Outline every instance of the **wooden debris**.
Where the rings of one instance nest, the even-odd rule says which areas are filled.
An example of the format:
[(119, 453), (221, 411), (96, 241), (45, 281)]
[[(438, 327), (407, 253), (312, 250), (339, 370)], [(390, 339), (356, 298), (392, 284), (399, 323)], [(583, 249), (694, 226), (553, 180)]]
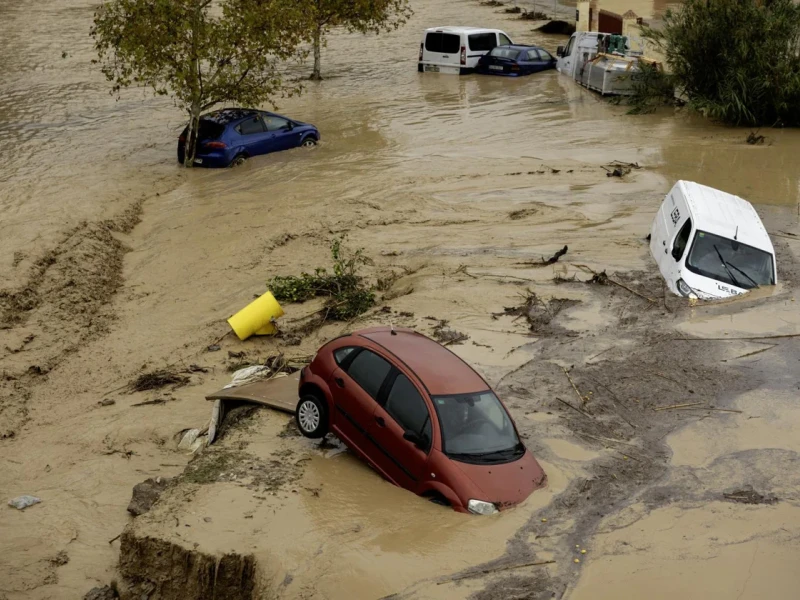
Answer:
[(589, 418), (594, 419), (594, 417), (580, 408), (576, 407), (562, 399), (556, 396), (556, 400), (576, 411)]
[(528, 266), (538, 267), (551, 265), (556, 263), (560, 258), (566, 254), (568, 250), (568, 246), (566, 244), (562, 249), (558, 250), (555, 254), (548, 259), (542, 257), (540, 261), (530, 261), (518, 263), (517, 264)]
[(701, 405), (703, 402), (696, 402), (694, 403), (677, 404), (663, 407), (659, 407), (652, 409), (655, 411), (671, 410), (674, 409), (683, 408)]
[(551, 560), (543, 561), (533, 562), (515, 565), (511, 565), (487, 569), (464, 574), (441, 581), (437, 582), (437, 585), (440, 585), (464, 579), (483, 576), (487, 574), (528, 567), (553, 564), (557, 561)]
[(624, 284), (608, 276), (605, 271), (598, 273), (586, 265), (578, 264), (572, 264), (577, 268), (587, 271), (593, 274), (593, 278), (588, 282), (604, 285), (607, 283), (611, 283), (653, 304), (657, 304), (657, 301), (640, 293)]
[(588, 400), (588, 396), (584, 397), (580, 392), (578, 388), (571, 377), (568, 370), (562, 367), (562, 369), (573, 388), (575, 392), (578, 396), (582, 403), (584, 403)]

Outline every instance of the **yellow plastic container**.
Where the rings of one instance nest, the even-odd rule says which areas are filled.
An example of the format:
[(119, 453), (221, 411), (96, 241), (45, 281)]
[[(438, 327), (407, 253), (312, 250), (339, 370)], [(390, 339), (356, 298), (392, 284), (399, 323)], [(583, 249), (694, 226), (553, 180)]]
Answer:
[(271, 321), (284, 315), (284, 311), (274, 297), (271, 292), (267, 292), (238, 312), (227, 321), (239, 339), (243, 341), (253, 335), (274, 335), (278, 330)]

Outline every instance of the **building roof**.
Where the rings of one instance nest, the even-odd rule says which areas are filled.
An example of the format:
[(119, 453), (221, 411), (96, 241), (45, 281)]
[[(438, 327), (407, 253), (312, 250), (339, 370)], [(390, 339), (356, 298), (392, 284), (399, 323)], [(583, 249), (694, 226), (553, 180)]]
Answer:
[(731, 239), (735, 236), (740, 242), (774, 254), (771, 240), (758, 214), (749, 202), (735, 195), (693, 182), (681, 180), (677, 182), (695, 218), (695, 228)]
[(355, 333), (376, 343), (387, 350), (414, 372), (423, 383), (432, 396), (465, 394), (489, 390), (488, 384), (462, 359), (440, 344), (429, 338), (410, 329), (395, 329), (393, 335), (390, 327), (380, 327), (363, 330)]

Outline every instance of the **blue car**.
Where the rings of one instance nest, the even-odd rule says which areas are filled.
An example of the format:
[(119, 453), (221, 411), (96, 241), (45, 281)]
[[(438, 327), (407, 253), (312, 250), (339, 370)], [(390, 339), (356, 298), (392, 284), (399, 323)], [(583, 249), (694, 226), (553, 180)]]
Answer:
[[(320, 133), (315, 126), (288, 118), (274, 113), (252, 109), (226, 108), (201, 116), (199, 123), (198, 142), (194, 161), (195, 165), (206, 167), (224, 167), (240, 165), (250, 157), (298, 147), (310, 147), (316, 145), (320, 138)], [(180, 163), (184, 163), (186, 138), (188, 131), (188, 125), (182, 133), (178, 141), (177, 156)]]
[(476, 73), (509, 76), (517, 76), (526, 75), (550, 69), (554, 69), (556, 65), (556, 59), (547, 51), (539, 47), (513, 44), (494, 47), (489, 53), (481, 57), (476, 68)]

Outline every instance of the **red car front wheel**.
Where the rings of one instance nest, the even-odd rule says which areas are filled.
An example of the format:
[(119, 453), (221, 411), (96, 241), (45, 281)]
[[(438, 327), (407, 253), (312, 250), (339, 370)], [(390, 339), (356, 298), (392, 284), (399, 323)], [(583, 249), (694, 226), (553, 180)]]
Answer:
[(300, 399), (296, 409), (296, 420), (298, 428), (305, 437), (316, 439), (324, 437), (328, 431), (328, 421), (327, 408), (326, 404), (315, 395), (307, 394)]

